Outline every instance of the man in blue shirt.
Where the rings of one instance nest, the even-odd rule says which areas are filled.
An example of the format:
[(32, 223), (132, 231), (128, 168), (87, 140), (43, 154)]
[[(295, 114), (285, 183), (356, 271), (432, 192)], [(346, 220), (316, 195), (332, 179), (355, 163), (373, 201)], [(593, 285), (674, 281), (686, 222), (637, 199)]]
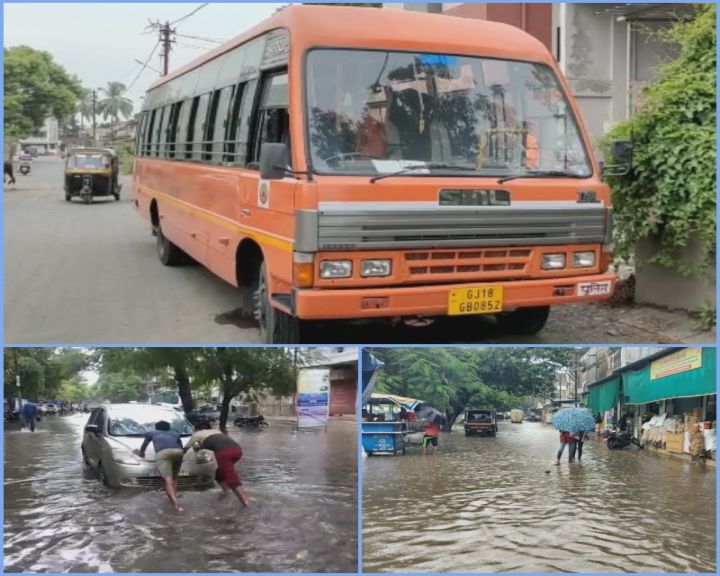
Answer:
[(28, 401), (22, 406), (21, 413), (23, 423), (23, 427), (30, 428), (31, 431), (35, 432), (35, 426), (37, 418), (38, 410), (37, 406), (33, 403)]
[(155, 459), (156, 466), (165, 483), (165, 490), (177, 512), (183, 511), (176, 496), (177, 484), (177, 478), (184, 454), (180, 434), (172, 431), (169, 423), (165, 421), (160, 421), (155, 424), (155, 429), (146, 433), (143, 443), (137, 454), (144, 459), (147, 446), (152, 442), (156, 454)]

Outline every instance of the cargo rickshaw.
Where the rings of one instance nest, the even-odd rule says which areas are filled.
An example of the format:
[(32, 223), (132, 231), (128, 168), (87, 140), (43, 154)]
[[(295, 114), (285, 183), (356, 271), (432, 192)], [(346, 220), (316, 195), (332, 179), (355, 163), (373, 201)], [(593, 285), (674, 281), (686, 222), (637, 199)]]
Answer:
[(465, 411), (464, 426), (464, 431), (466, 436), (475, 435), (484, 435), (495, 436), (498, 430), (496, 414), (495, 410), (483, 409), (469, 409)]
[(415, 409), (420, 407), (423, 403), (419, 400), (387, 394), (372, 394), (363, 409), (362, 420), (362, 445), (367, 455), (405, 453), (407, 436), (414, 433), (422, 432), (422, 423), (417, 420)]
[(74, 197), (80, 197), (86, 204), (90, 204), (94, 197), (113, 196), (117, 202), (120, 198), (120, 192), (121, 186), (118, 181), (119, 165), (118, 158), (114, 150), (101, 148), (73, 148), (67, 150), (65, 162), (64, 184), (65, 198), (68, 203)]

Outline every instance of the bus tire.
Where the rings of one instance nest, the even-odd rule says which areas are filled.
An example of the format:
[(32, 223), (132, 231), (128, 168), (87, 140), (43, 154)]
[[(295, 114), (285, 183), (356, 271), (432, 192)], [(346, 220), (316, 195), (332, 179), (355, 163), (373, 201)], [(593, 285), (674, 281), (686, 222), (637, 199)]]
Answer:
[(544, 306), (538, 307), (521, 308), (514, 311), (497, 315), (496, 319), (499, 327), (502, 331), (517, 335), (533, 335), (538, 333), (544, 328), (549, 316), (550, 306)]
[(300, 320), (272, 306), (270, 300), (265, 261), (259, 267), (257, 286), (254, 297), (255, 303), (254, 314), (259, 326), (262, 342), (269, 344), (295, 344), (300, 342)]
[(182, 250), (165, 237), (159, 224), (156, 228), (156, 243), (158, 255), (161, 262), (166, 266), (176, 266), (181, 264), (185, 259), (185, 255)]

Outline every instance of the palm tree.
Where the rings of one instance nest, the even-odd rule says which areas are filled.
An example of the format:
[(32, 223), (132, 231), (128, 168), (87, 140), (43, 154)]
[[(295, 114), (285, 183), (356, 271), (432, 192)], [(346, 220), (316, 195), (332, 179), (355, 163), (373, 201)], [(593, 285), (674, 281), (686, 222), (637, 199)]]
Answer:
[(133, 107), (132, 101), (124, 95), (127, 89), (125, 85), (119, 82), (109, 82), (107, 88), (100, 89), (106, 97), (98, 102), (98, 109), (105, 119), (109, 118), (112, 119), (114, 124), (118, 123), (121, 116), (126, 119), (132, 117)]
[(86, 91), (85, 95), (77, 102), (76, 110), (80, 117), (81, 130), (84, 130), (83, 121), (85, 119), (92, 122), (93, 107), (92, 102), (92, 97), (90, 91)]

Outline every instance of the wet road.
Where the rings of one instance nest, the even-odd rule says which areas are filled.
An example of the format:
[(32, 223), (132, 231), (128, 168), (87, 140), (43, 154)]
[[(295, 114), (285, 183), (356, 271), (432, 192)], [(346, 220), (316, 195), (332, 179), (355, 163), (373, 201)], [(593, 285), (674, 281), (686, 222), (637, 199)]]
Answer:
[(272, 421), (269, 430), (256, 433), (233, 433), (246, 451), (237, 468), (252, 499), (250, 507), (242, 510), (235, 498), (219, 499), (219, 489), (180, 492), (184, 512), (175, 514), (162, 491), (113, 490), (103, 487), (92, 473), (84, 472), (80, 454), (80, 432), (88, 415), (46, 417), (36, 432), (5, 431), (5, 571), (20, 572), (357, 572), (357, 452), (347, 447), (355, 445), (356, 427), (355, 422), (332, 422), (327, 432), (294, 432), (291, 425)]
[(461, 431), (441, 435), (439, 456), (420, 457), (418, 447), (409, 448), (406, 456), (365, 458), (363, 473), (363, 570), (374, 572), (714, 572), (716, 564), (715, 470), (631, 448), (610, 452), (602, 442), (587, 441), (581, 463), (567, 464), (567, 449), (561, 467), (551, 466), (557, 449), (557, 431), (538, 423), (513, 424), (501, 422), (497, 438), (465, 437)]

